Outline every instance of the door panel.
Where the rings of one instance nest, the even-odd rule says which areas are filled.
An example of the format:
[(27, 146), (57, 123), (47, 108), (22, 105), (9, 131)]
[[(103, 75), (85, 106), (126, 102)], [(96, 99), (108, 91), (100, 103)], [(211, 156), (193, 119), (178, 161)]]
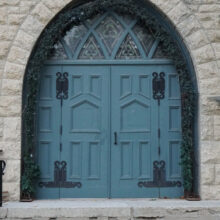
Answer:
[[(54, 162), (60, 160), (59, 144), (60, 142), (59, 129), (61, 121), (61, 111), (60, 104), (56, 98), (56, 73), (61, 71), (61, 67), (57, 66), (47, 67), (45, 66), (42, 70), (41, 80), (40, 87), (40, 93), (38, 101), (38, 123), (37, 127), (38, 133), (38, 139), (37, 143), (38, 145), (36, 155), (37, 153), (37, 158), (40, 168), (41, 174), (37, 188), (37, 195), (39, 199), (54, 198), (59, 198), (59, 187), (47, 187), (50, 182), (54, 182), (54, 171), (55, 167)], [(38, 187), (40, 182), (42, 187)]]
[(109, 118), (109, 92), (110, 88), (109, 83), (110, 70), (109, 66), (63, 66), (63, 72), (68, 72), (69, 76), (69, 98), (63, 101), (62, 114), (62, 123), (63, 128), (61, 160), (67, 162), (67, 176), (66, 181), (71, 182), (81, 182), (81, 187), (69, 188), (60, 188), (61, 198), (78, 197), (108, 197), (108, 183), (109, 143), (110, 143), (109, 136), (110, 125)]
[[(165, 169), (166, 167), (166, 180), (174, 182), (180, 181), (182, 185), (182, 178), (180, 160), (180, 155), (182, 135), (181, 126), (181, 100), (179, 83), (179, 79), (174, 66), (165, 66), (167, 67), (160, 70), (165, 72), (165, 83), (166, 81), (165, 90), (165, 97), (160, 103), (160, 119), (159, 119), (161, 130), (160, 144), (161, 148), (161, 156), (160, 158), (166, 162)], [(183, 195), (183, 187), (173, 186), (175, 187), (160, 187), (160, 197), (179, 197)]]
[[(159, 188), (145, 188), (137, 186), (139, 181), (153, 181), (153, 169), (152, 164), (154, 160), (157, 160), (157, 155), (156, 146), (158, 145), (156, 136), (157, 126), (158, 125), (157, 106), (152, 99), (152, 89), (151, 78), (152, 67), (139, 65), (125, 66), (112, 66), (111, 71), (111, 115), (112, 129), (111, 162), (111, 198), (136, 197), (158, 197), (159, 193)], [(118, 137), (114, 137), (116, 133)]]

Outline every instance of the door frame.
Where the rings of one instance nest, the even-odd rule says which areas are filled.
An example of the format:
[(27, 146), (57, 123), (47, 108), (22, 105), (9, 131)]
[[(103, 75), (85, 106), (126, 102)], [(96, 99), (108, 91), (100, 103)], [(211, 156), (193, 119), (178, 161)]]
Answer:
[[(181, 57), (181, 61), (184, 61), (183, 67), (186, 68), (187, 78), (187, 82), (191, 83), (193, 90), (193, 95), (195, 110), (195, 116), (193, 122), (189, 125), (193, 125), (190, 129), (192, 133), (192, 138), (194, 142), (193, 146), (196, 153), (196, 157), (194, 159), (198, 160), (198, 151), (199, 153), (198, 144), (198, 89), (196, 76), (192, 60), (189, 52), (186, 46), (183, 41), (181, 36), (176, 30), (175, 26), (158, 10), (150, 3), (141, 1), (142, 5), (141, 11), (145, 10), (144, 11), (151, 16), (158, 19), (154, 22), (157, 22), (163, 26), (166, 31), (161, 31), (169, 34), (174, 41), (174, 44), (180, 49)], [(22, 126), (22, 157), (24, 154), (25, 150), (29, 149), (27, 143), (28, 135), (25, 134), (26, 125), (25, 122), (25, 118), (27, 113), (26, 109), (30, 110), (28, 95), (30, 92), (30, 86), (33, 82), (37, 84), (38, 79), (36, 79), (40, 73), (40, 68), (43, 64), (43, 60), (44, 60), (47, 54), (49, 47), (44, 49), (41, 45), (44, 46), (45, 42), (51, 42), (51, 37), (46, 37), (45, 33), (48, 33), (48, 30), (55, 25), (54, 32), (51, 33), (55, 34), (59, 30), (55, 24), (57, 20), (59, 21), (60, 17), (56, 16), (53, 20), (47, 27), (42, 33), (37, 42), (34, 48), (30, 57), (29, 62), (27, 66), (24, 78), (23, 89), (23, 93), (22, 108), (24, 113), (22, 116), (23, 123)], [(65, 11), (67, 11), (67, 13), (70, 8), (75, 13), (74, 8), (78, 11), (78, 6), (82, 7), (84, 3), (91, 2), (89, 1), (85, 1), (75, 4), (71, 4), (63, 10), (61, 14)], [(31, 141), (33, 146), (30, 150), (34, 154), (34, 147), (36, 139), (34, 132), (36, 128), (35, 126), (31, 131), (31, 133), (34, 137), (35, 140)], [(123, 1), (123, 5), (127, 5), (127, 8), (131, 8), (132, 12), (132, 6), (138, 7), (139, 3), (133, 2), (129, 5)], [(194, 168), (196, 171), (196, 179), (194, 183), (198, 184), (198, 170), (197, 163), (194, 163)], [(34, 110), (33, 112), (29, 113), (28, 117), (32, 117), (31, 121), (35, 122)], [(195, 186), (193, 191), (198, 192), (198, 188), (196, 184), (196, 188)], [(39, 53), (41, 53), (42, 57), (34, 56)], [(114, 7), (118, 7), (116, 1)], [(139, 15), (138, 10), (134, 14)], [(85, 17), (82, 12), (80, 16)], [(133, 62), (129, 60), (126, 64)], [(102, 63), (99, 59), (98, 64)], [(143, 19), (145, 19), (146, 16), (143, 15)], [(94, 1), (96, 5), (98, 1)], [(65, 29), (65, 25), (61, 28)], [(82, 64), (87, 65), (83, 61)], [(41, 44), (36, 46), (39, 42)], [(75, 62), (69, 62), (73, 64)], [(34, 92), (32, 95), (35, 96)], [(46, 60), (45, 64), (48, 62)], [(63, 65), (66, 61), (62, 63)], [(142, 17), (141, 15), (138, 16)]]

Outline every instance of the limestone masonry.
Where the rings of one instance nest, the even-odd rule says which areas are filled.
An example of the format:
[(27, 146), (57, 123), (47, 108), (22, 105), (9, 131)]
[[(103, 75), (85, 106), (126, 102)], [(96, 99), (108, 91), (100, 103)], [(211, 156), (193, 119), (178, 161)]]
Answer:
[[(198, 138), (199, 158), (198, 165), (200, 168), (200, 173), (199, 188), (202, 199), (220, 199), (220, 104), (209, 97), (220, 95), (220, 0), (148, 0), (151, 2), (168, 17), (182, 37), (191, 55), (195, 69), (198, 82), (199, 92), (199, 104), (198, 123), (199, 133)], [(10, 200), (19, 200), (20, 194), (20, 173), (21, 151), (21, 112), (23, 79), (29, 56), (40, 34), (55, 15), (68, 4), (72, 0), (0, 0), (0, 147), (3, 151), (0, 158), (6, 160), (7, 164), (3, 185), (3, 190), (8, 191)]]

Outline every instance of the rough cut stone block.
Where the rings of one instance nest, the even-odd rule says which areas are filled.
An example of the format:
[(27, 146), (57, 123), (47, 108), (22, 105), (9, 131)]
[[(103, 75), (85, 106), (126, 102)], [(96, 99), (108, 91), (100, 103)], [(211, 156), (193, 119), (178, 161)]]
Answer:
[(6, 141), (12, 141), (21, 142), (21, 118), (5, 118), (4, 121), (4, 125), (3, 140)]
[(0, 10), (0, 24), (7, 24), (7, 7), (1, 7)]
[(19, 142), (0, 142), (0, 149), (3, 150), (2, 157), (4, 159), (10, 159), (8, 160), (12, 159), (16, 160), (21, 159), (21, 143)]
[(11, 43), (7, 41), (4, 41), (0, 42), (0, 60), (2, 58), (6, 58), (6, 54), (7, 55), (10, 44)]
[(199, 76), (199, 80), (205, 80), (210, 78), (217, 77), (219, 71), (218, 66), (216, 62), (217, 61), (213, 61), (206, 63), (197, 65), (197, 71)]
[(197, 63), (200, 64), (210, 62), (216, 59), (215, 58), (214, 52), (210, 45), (206, 45), (206, 46), (200, 48), (192, 51), (193, 56)]
[[(201, 190), (200, 188), (202, 199), (205, 200), (217, 200), (219, 199), (220, 189), (219, 185), (201, 185)], [(214, 212), (216, 212), (215, 210)]]
[(181, 1), (177, 0), (176, 1), (174, 0), (153, 0), (150, 2), (152, 2), (159, 8), (164, 12), (166, 13), (168, 12), (175, 7), (176, 7), (176, 5)]
[(219, 163), (220, 161), (220, 142), (208, 141), (202, 141), (200, 146), (201, 162), (203, 164), (208, 164), (206, 163), (212, 164)]
[(215, 51), (216, 57), (219, 61), (220, 59), (220, 42), (216, 42), (218, 43), (214, 43), (212, 44)]
[(205, 80), (201, 80), (199, 81), (200, 85), (200, 93), (206, 95), (215, 95), (219, 93), (218, 85), (220, 84), (220, 78), (218, 77), (210, 77), (210, 78)]
[(42, 31), (45, 25), (41, 22), (35, 17), (31, 15), (28, 15), (21, 27), (22, 30), (35, 37), (36, 40), (37, 38)]
[(220, 116), (216, 115), (218, 116), (214, 116), (214, 138), (216, 141), (220, 141)]
[[(215, 184), (216, 184), (220, 185), (220, 164), (216, 164), (215, 167)], [(220, 162), (219, 161), (219, 163), (220, 163)]]
[(8, 79), (22, 79), (24, 74), (25, 69), (25, 65), (16, 64), (8, 62), (6, 62), (5, 67), (5, 76), (4, 74), (3, 78)]
[(5, 191), (9, 192), (9, 195), (10, 201), (19, 201), (20, 197), (20, 178), (19, 181), (11, 183), (7, 182), (4, 182), (4, 176), (3, 178), (3, 191)]
[[(3, 135), (3, 130), (4, 122), (4, 118), (0, 118), (0, 137), (4, 136)], [(0, 148), (1, 150), (1, 146), (0, 144)]]
[(208, 140), (212, 140), (214, 135), (213, 124), (214, 123), (213, 120), (214, 120), (212, 115), (210, 116), (206, 115), (206, 116), (201, 117), (200, 125), (201, 131), (200, 130), (201, 134), (201, 140), (207, 141)]
[(9, 14), (8, 19), (8, 23), (14, 25), (20, 25), (22, 22), (25, 16), (26, 15), (20, 14)]
[(207, 185), (214, 184), (215, 176), (215, 168), (214, 164), (206, 164), (202, 165), (200, 169), (201, 169), (202, 173), (201, 171), (201, 184)]
[(2, 95), (10, 96), (14, 96), (18, 95), (17, 96), (22, 94), (22, 84), (21, 80), (5, 79), (3, 79), (2, 82)]
[(181, 20), (177, 27), (178, 31), (180, 32), (183, 37), (187, 36), (191, 34), (200, 30), (201, 26), (194, 15), (191, 15), (185, 18), (186, 19)]
[(0, 117), (16, 116), (20, 116), (21, 114), (21, 97), (19, 96), (0, 96)]
[(201, 31), (201, 30), (194, 32), (186, 38), (187, 43), (191, 49), (191, 50), (196, 49), (197, 49), (204, 46), (208, 44), (208, 40), (207, 39), (203, 34)]
[(38, 17), (39, 20), (43, 23), (48, 23), (53, 16), (53, 12), (52, 14), (51, 10), (47, 9), (49, 8), (47, 7), (42, 3), (39, 3), (34, 9), (32, 12), (33, 15), (37, 17)]
[(16, 64), (26, 64), (31, 51), (25, 50), (20, 48), (16, 46), (13, 46), (10, 50), (8, 57), (8, 61)]
[[(47, 7), (55, 12), (57, 12), (57, 11), (62, 9), (64, 6), (70, 2), (72, 1), (70, 0), (61, 1), (59, 0), (46, 0), (44, 3)], [(74, 3), (74, 0), (73, 1)]]
[(33, 36), (29, 34), (28, 35), (25, 31), (21, 30), (20, 30), (17, 35), (14, 42), (14, 45), (27, 50), (32, 50), (32, 48), (34, 44), (35, 40)]
[(4, 181), (8, 183), (11, 182), (16, 182), (20, 181), (20, 160), (7, 160), (7, 165), (5, 169), (4, 180)]
[(191, 12), (190, 11), (182, 1), (178, 1), (180, 2), (167, 13), (168, 15), (168, 16), (172, 22), (176, 25), (178, 24), (183, 20), (191, 15)]

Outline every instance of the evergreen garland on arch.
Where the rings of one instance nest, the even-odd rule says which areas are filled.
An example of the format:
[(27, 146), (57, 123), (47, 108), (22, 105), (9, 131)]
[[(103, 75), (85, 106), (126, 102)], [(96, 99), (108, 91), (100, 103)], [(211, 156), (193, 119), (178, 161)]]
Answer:
[[(24, 97), (23, 114), (23, 128), (25, 132), (24, 137), (24, 151), (26, 155), (29, 155), (29, 160), (35, 160), (30, 156), (34, 154), (35, 142), (35, 134), (36, 102), (39, 88), (40, 72), (44, 62), (50, 54), (58, 38), (74, 25), (78, 25), (85, 20), (94, 16), (99, 13), (104, 13), (106, 8), (111, 8), (120, 13), (129, 14), (140, 19), (142, 25), (149, 29), (154, 37), (158, 39), (162, 44), (162, 49), (164, 53), (169, 55), (169, 56), (174, 62), (179, 75), (182, 98), (182, 135), (181, 156), (181, 160), (183, 179), (183, 186), (186, 192), (192, 192), (193, 182), (193, 148), (194, 144), (193, 135), (193, 126), (195, 110), (195, 93), (186, 62), (182, 55), (175, 41), (161, 24), (157, 20), (152, 14), (148, 13), (145, 7), (143, 7), (145, 3), (141, 1), (135, 2), (135, 0), (95, 0), (80, 6), (73, 8), (69, 7), (68, 9), (62, 11), (50, 24), (43, 32), (34, 51), (31, 56), (26, 71), (26, 97)], [(24, 178), (26, 166), (25, 161), (23, 161), (23, 171), (22, 178)], [(37, 173), (38, 172), (37, 168), (33, 172)], [(34, 183), (29, 180), (30, 184), (34, 184)]]

